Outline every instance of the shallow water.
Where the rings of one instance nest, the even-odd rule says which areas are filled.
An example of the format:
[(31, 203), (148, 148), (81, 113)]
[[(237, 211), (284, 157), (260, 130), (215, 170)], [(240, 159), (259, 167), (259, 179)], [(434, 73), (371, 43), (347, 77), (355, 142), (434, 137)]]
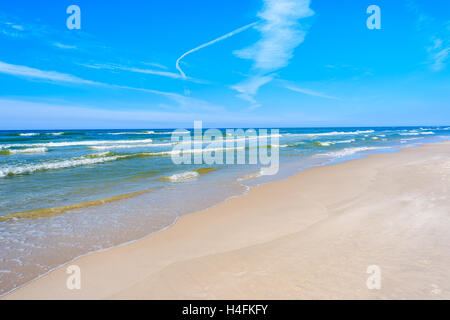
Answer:
[(303, 169), (349, 159), (373, 152), (388, 152), (399, 148), (450, 138), (450, 127), (400, 127), (396, 128), (298, 128), (280, 129), (279, 141), (276, 147), (280, 154), (280, 170), (276, 176), (262, 176), (259, 165), (177, 165), (173, 163), (170, 155), (174, 146), (170, 133), (174, 130), (112, 130), (4, 131), (0, 133), (0, 294), (15, 288), (76, 257), (138, 239), (169, 226), (179, 217), (214, 205), (230, 197), (244, 193), (249, 186), (285, 178)]

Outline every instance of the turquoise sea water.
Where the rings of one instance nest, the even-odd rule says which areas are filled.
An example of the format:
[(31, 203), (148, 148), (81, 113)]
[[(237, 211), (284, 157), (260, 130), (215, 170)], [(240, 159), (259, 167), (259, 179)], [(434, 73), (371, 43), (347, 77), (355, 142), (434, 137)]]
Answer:
[(276, 176), (261, 176), (259, 166), (247, 164), (237, 165), (177, 165), (172, 162), (171, 153), (175, 145), (171, 140), (172, 130), (145, 129), (141, 130), (69, 130), (47, 131), (0, 131), (0, 294), (7, 292), (78, 256), (141, 238), (171, 225), (182, 215), (212, 206), (230, 197), (244, 193), (249, 186), (283, 178), (306, 168), (345, 160), (374, 152), (389, 152), (401, 148), (450, 138), (450, 127), (423, 127), (347, 128), (280, 128), (279, 142), (270, 147), (279, 149), (280, 157), (280, 170)]

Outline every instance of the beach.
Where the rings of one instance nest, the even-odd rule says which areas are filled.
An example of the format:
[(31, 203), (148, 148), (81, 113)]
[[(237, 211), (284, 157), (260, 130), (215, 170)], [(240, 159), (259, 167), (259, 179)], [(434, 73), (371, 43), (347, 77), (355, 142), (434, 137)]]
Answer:
[[(393, 153), (371, 154), (364, 158), (308, 169), (286, 179), (253, 187), (244, 195), (229, 199), (209, 209), (181, 217), (173, 226), (138, 241), (81, 257), (6, 295), (3, 299), (450, 299), (450, 293), (450, 218), (450, 142), (441, 142), (403, 149)], [(78, 265), (81, 271), (81, 290), (69, 290), (66, 285), (68, 275), (65, 268), (70, 265)], [(369, 289), (366, 283), (371, 274), (366, 273), (369, 266), (377, 266), (380, 271), (380, 289)]]

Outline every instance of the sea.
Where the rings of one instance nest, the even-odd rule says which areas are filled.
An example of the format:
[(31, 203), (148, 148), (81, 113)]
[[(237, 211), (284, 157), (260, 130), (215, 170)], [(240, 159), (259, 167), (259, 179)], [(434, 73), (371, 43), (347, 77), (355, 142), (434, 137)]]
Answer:
[[(279, 168), (277, 174), (271, 175), (264, 174), (262, 163), (220, 164), (175, 164), (173, 158), (174, 148), (185, 142), (173, 139), (173, 129), (93, 130), (38, 130), (0, 131), (0, 296), (7, 293), (78, 257), (135, 241), (172, 226), (181, 216), (214, 206), (230, 198), (244, 194), (251, 188), (260, 184), (283, 179), (308, 168), (326, 165), (362, 157), (372, 153), (394, 152), (400, 149), (450, 139), (450, 127), (423, 126), (419, 127), (347, 127), (325, 128), (279, 128), (275, 136), (270, 128), (266, 128), (270, 134), (266, 144), (269, 153), (276, 152), (279, 156)], [(208, 152), (209, 144), (200, 142), (200, 152)], [(230, 151), (229, 145), (217, 148), (217, 143), (214, 152)], [(244, 137), (247, 150), (254, 137)], [(195, 130), (186, 128), (184, 134), (191, 136)], [(221, 129), (224, 139), (227, 137), (226, 129)], [(234, 152), (240, 152), (236, 137), (236, 145)], [(271, 139), (276, 136), (276, 145)]]

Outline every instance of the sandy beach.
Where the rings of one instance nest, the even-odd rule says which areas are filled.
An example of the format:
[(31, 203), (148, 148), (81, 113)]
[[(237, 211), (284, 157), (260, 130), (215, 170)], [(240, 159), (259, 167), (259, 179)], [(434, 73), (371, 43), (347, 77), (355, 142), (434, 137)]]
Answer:
[[(364, 158), (303, 171), (285, 180), (252, 188), (246, 195), (230, 199), (210, 209), (180, 218), (174, 226), (136, 242), (79, 258), (67, 265), (79, 265), (81, 272), (81, 290), (69, 290), (66, 286), (68, 275), (64, 266), (4, 297), (8, 299), (450, 299), (450, 142), (443, 142), (405, 149), (394, 153), (374, 154)], [(375, 264), (381, 271), (381, 289), (369, 290), (366, 284), (368, 276), (367, 267)]]

